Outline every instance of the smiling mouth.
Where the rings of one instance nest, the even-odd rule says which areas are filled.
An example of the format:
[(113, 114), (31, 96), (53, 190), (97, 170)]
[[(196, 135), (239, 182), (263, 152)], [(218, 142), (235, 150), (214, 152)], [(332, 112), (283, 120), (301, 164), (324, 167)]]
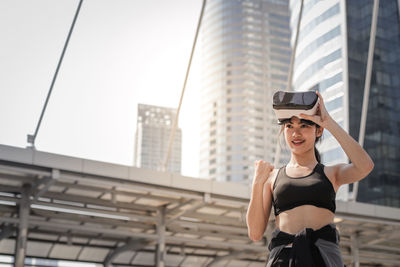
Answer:
[(306, 141), (304, 140), (300, 141), (293, 141), (291, 142), (295, 145), (300, 145)]

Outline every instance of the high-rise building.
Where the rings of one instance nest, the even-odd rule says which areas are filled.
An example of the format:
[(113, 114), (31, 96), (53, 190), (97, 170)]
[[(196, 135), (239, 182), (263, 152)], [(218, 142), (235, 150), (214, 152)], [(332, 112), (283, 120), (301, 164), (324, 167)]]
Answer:
[[(344, 1), (340, 0), (325, 1), (319, 0), (304, 1), (304, 3), (294, 64), (293, 77), (293, 89), (297, 91), (317, 90), (323, 95), (326, 107), (332, 117), (346, 130), (348, 130), (348, 105), (345, 104), (347, 100), (346, 92), (348, 91), (345, 81), (347, 73), (347, 62), (345, 54), (346, 39), (342, 33), (346, 32), (344, 22), (344, 14), (340, 11)], [(343, 162), (347, 162), (347, 157), (337, 142), (329, 132), (325, 131), (321, 143), (318, 147), (322, 156), (323, 163), (328, 164), (334, 164)], [(291, 0), (290, 4), (291, 14), (291, 28), (295, 33), (297, 24), (301, 0)], [(343, 185), (336, 196), (340, 199), (346, 199), (349, 197), (348, 190), (349, 186)], [(293, 45), (294, 34), (292, 36), (292, 43)]]
[[(200, 176), (221, 181), (248, 181), (252, 179), (254, 171), (254, 160), (261, 159), (274, 162), (275, 150), (279, 132), (279, 128), (272, 110), (272, 96), (275, 91), (286, 89), (288, 68), (291, 54), (290, 43), (289, 11), (287, 0), (208, 0), (202, 25), (203, 75), (203, 81), (201, 99), (201, 115)], [(287, 161), (287, 154), (283, 153), (281, 160), (282, 164)]]
[[(354, 0), (334, 0), (330, 1), (316, 0), (305, 0), (304, 4), (300, 28), (298, 45), (295, 57), (293, 84), (294, 90), (319, 90), (323, 95), (327, 109), (335, 120), (358, 141), (359, 135), (361, 114), (373, 8), (373, 0), (358, 1)], [(371, 174), (359, 183), (359, 187), (357, 201), (393, 206), (400, 206), (400, 197), (398, 193), (400, 189), (400, 116), (398, 116), (400, 109), (400, 37), (399, 0), (386, 0), (380, 2), (377, 28), (375, 42), (374, 57), (365, 136), (364, 147), (375, 162), (375, 168)], [(348, 161), (347, 157), (333, 137), (327, 130), (324, 134), (324, 141), (320, 148), (324, 163), (331, 164)], [(291, 16), (291, 26), (294, 31), (296, 26), (300, 7), (300, 0), (290, 0)], [(342, 198), (348, 199), (352, 186), (342, 188), (338, 195)]]
[[(137, 127), (135, 137), (134, 166), (144, 168), (155, 170), (162, 170), (162, 166), (167, 153), (169, 140), (176, 113), (176, 109), (150, 105), (139, 104), (138, 108)], [(180, 174), (181, 170), (181, 145), (182, 133), (180, 128), (177, 128), (175, 133), (174, 140), (167, 166), (166, 171)]]

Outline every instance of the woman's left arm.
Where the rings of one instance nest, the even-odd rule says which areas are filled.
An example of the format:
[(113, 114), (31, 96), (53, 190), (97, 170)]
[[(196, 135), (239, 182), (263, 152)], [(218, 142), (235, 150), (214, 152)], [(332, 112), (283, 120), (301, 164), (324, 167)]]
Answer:
[(353, 183), (364, 178), (373, 170), (374, 164), (367, 152), (347, 133), (332, 119), (326, 110), (321, 95), (317, 92), (320, 101), (319, 104), (319, 108), (317, 114), (312, 116), (304, 115), (300, 115), (302, 118), (313, 121), (329, 131), (339, 143), (351, 162), (350, 164), (340, 164), (333, 166), (335, 170), (335, 181), (337, 185)]

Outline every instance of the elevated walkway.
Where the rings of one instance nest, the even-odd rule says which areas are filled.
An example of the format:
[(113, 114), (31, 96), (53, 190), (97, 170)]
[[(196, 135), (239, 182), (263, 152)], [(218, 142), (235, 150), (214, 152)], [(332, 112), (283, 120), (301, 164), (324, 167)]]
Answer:
[[(114, 264), (121, 266), (224, 266), (229, 262), (228, 266), (265, 266), (267, 237), (274, 225), (273, 216), (265, 238), (260, 242), (252, 242), (247, 236), (245, 217), (251, 189), (243, 184), (214, 181), (71, 157), (15, 147), (0, 145), (0, 254), (28, 257), (94, 262), (107, 266)], [(400, 259), (400, 209), (367, 204), (337, 201), (337, 212), (335, 220), (341, 234), (341, 250), (346, 263), (360, 262), (362, 266), (398, 266)]]

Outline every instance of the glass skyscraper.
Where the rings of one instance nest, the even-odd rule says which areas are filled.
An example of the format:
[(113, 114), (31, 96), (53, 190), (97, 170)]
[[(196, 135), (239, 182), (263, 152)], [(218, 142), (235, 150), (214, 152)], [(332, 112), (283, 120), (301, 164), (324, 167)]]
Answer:
[[(201, 133), (200, 176), (221, 181), (248, 181), (252, 179), (254, 171), (254, 160), (261, 159), (274, 162), (275, 151), (279, 128), (272, 110), (272, 95), (276, 90), (285, 90), (291, 51), (290, 46), (289, 12), (287, 0), (208, 0), (206, 7), (202, 28), (203, 68), (203, 81), (201, 99)], [(281, 157), (281, 162), (285, 162), (285, 155)]]
[[(372, 17), (373, 1), (341, 0), (324, 1), (320, 0), (305, 0), (299, 36), (299, 41), (295, 59), (293, 86), (295, 90), (318, 90), (322, 93), (328, 110), (334, 119), (358, 141), (359, 135), (360, 123)], [(375, 168), (369, 176), (360, 182), (357, 201), (400, 207), (400, 137), (400, 119), (398, 115), (400, 107), (400, 39), (399, 2), (395, 0), (386, 0), (380, 2), (370, 93), (365, 136), (364, 147), (373, 159), (375, 163)], [(326, 131), (324, 135), (324, 141), (320, 148), (322, 155), (323, 163), (332, 164), (348, 161), (347, 157), (332, 136)], [(290, 4), (291, 14), (291, 28), (295, 29), (298, 17), (300, 4), (300, 0), (291, 0)], [(347, 199), (350, 195), (351, 187), (343, 187), (337, 197)]]
[[(375, 168), (368, 178), (360, 182), (359, 187), (358, 200), (378, 204), (400, 207), (400, 85), (400, 35), (399, 2), (395, 0), (380, 1), (374, 54), (374, 58), (365, 137), (364, 146), (374, 160)], [(352, 136), (359, 136), (359, 123), (361, 115), (361, 101), (363, 93), (366, 66), (373, 4), (373, 0), (358, 2), (360, 1), (347, 1), (347, 29), (349, 84), (349, 131)]]
[[(343, 0), (337, 0), (326, 1), (320, 0), (310, 0), (304, 2), (300, 27), (293, 74), (293, 89), (297, 91), (317, 90), (323, 95), (327, 109), (332, 117), (346, 130), (348, 130), (347, 87), (346, 79), (347, 69), (346, 51), (342, 48), (346, 46), (346, 39), (343, 34), (346, 32), (343, 11)], [(321, 154), (323, 163), (328, 164), (334, 164), (343, 162), (347, 162), (347, 157), (337, 142), (329, 132), (325, 131), (321, 143), (318, 147)], [(291, 0), (290, 4), (291, 14), (291, 27), (294, 32), (296, 29), (301, 0)], [(347, 185), (341, 187), (337, 195), (337, 199), (347, 199), (349, 195)], [(293, 44), (294, 33), (291, 40)]]

